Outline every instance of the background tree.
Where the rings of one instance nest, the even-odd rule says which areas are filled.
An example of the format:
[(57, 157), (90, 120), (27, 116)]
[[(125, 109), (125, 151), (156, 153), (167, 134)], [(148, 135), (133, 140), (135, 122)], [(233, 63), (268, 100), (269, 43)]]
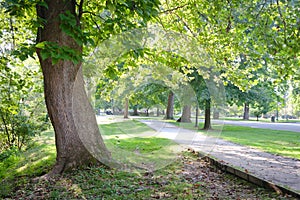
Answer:
[(168, 98), (166, 112), (165, 119), (169, 120), (167, 119), (169, 119), (173, 120), (174, 118), (174, 101), (175, 97), (173, 92), (171, 90), (168, 95)]
[(253, 87), (249, 90), (244, 92), (238, 89), (236, 86), (228, 84), (226, 88), (227, 97), (227, 101), (230, 105), (235, 104), (239, 106), (243, 106), (244, 107), (243, 118), (245, 120), (249, 120), (250, 114), (250, 108), (254, 109), (253, 110), (253, 113), (257, 118), (266, 113), (276, 108), (276, 103), (277, 105), (278, 98), (276, 95), (274, 87), (270, 83), (266, 82), (265, 83), (261, 83)]
[[(253, 1), (249, 2), (241, 1), (229, 1), (225, 2), (196, 0), (198, 1), (169, 1), (163, 4), (163, 12), (159, 22), (166, 28), (187, 34), (197, 39), (198, 44), (204, 48), (215, 62), (216, 66), (220, 71), (225, 83), (229, 82), (236, 86), (243, 91), (248, 91), (252, 87), (263, 81), (272, 74), (274, 86), (279, 86), (282, 82), (299, 77), (299, 71), (298, 67), (299, 63), (299, 19), (295, 14), (299, 6), (299, 1), (282, 1), (278, 0), (270, 1)], [(248, 111), (248, 104), (245, 100), (245, 110)], [(263, 73), (256, 73), (259, 71), (266, 71)], [(244, 118), (248, 118), (247, 111)]]
[[(194, 69), (191, 74), (187, 75), (189, 76), (191, 80), (190, 83), (194, 89), (195, 93), (197, 97), (197, 102), (198, 106), (204, 110), (204, 125), (202, 129), (204, 130), (208, 130), (212, 128), (211, 123), (211, 96), (208, 88), (204, 79), (197, 71), (197, 69)], [(196, 124), (198, 123), (196, 120)]]

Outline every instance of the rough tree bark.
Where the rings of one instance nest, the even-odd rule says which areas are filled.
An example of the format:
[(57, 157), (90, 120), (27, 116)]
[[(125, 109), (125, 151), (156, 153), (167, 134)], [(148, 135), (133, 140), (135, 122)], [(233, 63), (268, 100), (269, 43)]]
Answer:
[(174, 114), (174, 94), (171, 90), (168, 97), (168, 103), (166, 113), (165, 119), (174, 119), (173, 112)]
[(243, 120), (249, 120), (249, 104), (247, 103), (244, 104), (244, 109)]
[[(101, 157), (105, 157), (106, 161), (110, 156), (104, 144), (97, 125), (95, 115), (84, 90), (84, 86), (83, 75), (81, 71), (81, 63), (75, 64), (71, 61), (61, 60), (56, 64), (52, 65), (52, 58), (42, 59), (41, 54), (41, 49), (36, 49), (42, 69), (44, 80), (44, 91), (46, 104), (50, 119), (53, 125), (55, 133), (55, 139), (57, 154), (56, 163), (51, 172), (47, 175), (59, 174), (82, 165), (86, 165), (98, 161), (95, 157), (96, 154)], [(69, 0), (64, 1), (58, 0), (46, 0), (48, 8), (42, 7), (37, 7), (37, 11), (38, 17), (43, 18), (45, 22), (44, 26), (38, 30), (37, 38), (37, 42), (42, 42), (44, 41), (56, 43), (60, 46), (67, 46), (82, 53), (82, 46), (78, 45), (75, 41), (61, 30), (60, 25), (59, 15), (68, 11), (75, 15), (75, 1)], [(88, 149), (86, 147), (92, 144), (92, 148)], [(91, 142), (88, 144), (84, 143)], [(79, 18), (78, 23), (79, 26)]]
[(211, 101), (212, 100), (208, 99), (206, 100), (205, 101), (205, 120), (203, 130), (207, 130), (212, 129), (211, 124)]

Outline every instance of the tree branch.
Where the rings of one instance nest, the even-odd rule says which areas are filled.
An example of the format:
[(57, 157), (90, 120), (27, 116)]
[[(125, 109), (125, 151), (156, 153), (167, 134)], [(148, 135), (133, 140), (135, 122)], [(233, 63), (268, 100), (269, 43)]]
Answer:
[(171, 13), (172, 12), (180, 9), (183, 8), (189, 4), (183, 4), (185, 5), (178, 6), (174, 8), (173, 8), (160, 12), (160, 14), (167, 13)]
[(83, 12), (83, 6), (84, 0), (80, 0), (80, 2), (78, 6), (78, 15), (79, 21), (81, 19)]
[(102, 15), (96, 15), (95, 13), (88, 11), (82, 11), (82, 14), (87, 14), (85, 13), (92, 15), (90, 16), (98, 17), (104, 21), (105, 21), (107, 20), (102, 17), (100, 16)]
[(256, 14), (255, 19), (257, 19), (264, 8), (266, 4), (266, 0), (262, 5), (262, 6), (258, 13)]
[(189, 26), (179, 15), (175, 14), (183, 23), (185, 27), (189, 30), (192, 35), (196, 38), (197, 35), (193, 32)]
[(229, 0), (227, 0), (227, 2), (230, 7), (230, 12), (228, 18), (227, 17), (228, 23), (226, 28), (226, 32), (229, 33), (229, 32), (232, 27), (232, 23), (231, 19), (232, 15), (232, 10), (231, 1)]
[(11, 16), (9, 20), (10, 22), (10, 27), (11, 35), (12, 39), (11, 37), (12, 41), (12, 46), (13, 44), (12, 49), (16, 48), (15, 47), (15, 38), (14, 29), (12, 17)]
[(287, 44), (286, 31), (287, 28), (285, 27), (287, 26), (286, 23), (286, 22), (282, 14), (282, 12), (280, 7), (279, 2), (280, 1), (276, 0), (277, 8), (278, 8), (278, 12), (283, 23), (284, 27), (284, 38), (285, 44)]

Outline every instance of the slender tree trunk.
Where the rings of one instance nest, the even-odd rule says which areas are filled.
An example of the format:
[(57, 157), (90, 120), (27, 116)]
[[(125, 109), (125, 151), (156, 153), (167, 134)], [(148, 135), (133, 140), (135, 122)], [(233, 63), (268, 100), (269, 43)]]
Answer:
[(207, 130), (211, 129), (211, 100), (209, 99), (207, 100), (205, 100), (205, 120), (203, 130)]
[(138, 106), (136, 104), (133, 109), (134, 111), (133, 112), (133, 116), (138, 116), (139, 115), (138, 112)]
[(245, 120), (249, 120), (249, 105), (250, 104), (246, 103), (244, 105), (244, 110), (243, 119)]
[(160, 110), (157, 106), (157, 117), (161, 116), (160, 115)]
[(174, 119), (173, 112), (174, 114), (174, 94), (171, 90), (168, 97), (168, 103), (166, 113), (165, 119)]
[(219, 119), (220, 115), (219, 110), (216, 108), (215, 107), (213, 114), (213, 119)]
[(124, 111), (124, 118), (127, 119), (128, 119), (128, 115), (129, 111), (128, 113), (129, 106), (129, 102), (128, 98), (125, 98), (125, 102)]
[(195, 123), (195, 127), (198, 127), (198, 122), (199, 108), (197, 104), (196, 109), (196, 116)]
[(185, 105), (183, 108), (182, 116), (180, 118), (180, 122), (189, 123), (191, 122), (190, 115), (191, 117), (191, 106), (189, 105)]
[[(71, 169), (97, 161), (96, 156), (103, 158), (108, 161), (110, 156), (104, 144), (98, 128), (95, 116), (84, 89), (84, 85), (83, 76), (80, 68), (81, 64), (75, 64), (71, 61), (61, 60), (53, 66), (51, 58), (43, 59), (41, 55), (41, 49), (37, 49), (37, 52), (44, 76), (44, 91), (46, 104), (50, 119), (54, 128), (55, 134), (55, 139), (57, 154), (56, 163), (52, 170), (48, 175), (59, 174)], [(74, 40), (63, 32), (60, 27), (59, 15), (67, 11), (75, 15), (75, 1), (46, 0), (48, 8), (42, 7), (37, 7), (38, 16), (46, 20), (45, 25), (38, 30), (37, 38), (37, 42), (42, 42), (44, 41), (56, 43), (60, 46), (66, 46), (82, 53), (82, 46), (78, 45)], [(86, 148), (90, 145), (93, 145), (89, 148)]]

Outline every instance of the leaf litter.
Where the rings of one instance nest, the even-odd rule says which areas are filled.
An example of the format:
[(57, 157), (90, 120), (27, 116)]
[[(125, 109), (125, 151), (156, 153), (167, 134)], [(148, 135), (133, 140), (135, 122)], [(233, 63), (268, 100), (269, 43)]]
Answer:
[(42, 180), (38, 182), (30, 181), (21, 185), (16, 186), (16, 191), (3, 199), (204, 199), (215, 200), (232, 199), (241, 200), (268, 199), (273, 200), (282, 199), (297, 199), (287, 195), (278, 195), (276, 192), (259, 187), (234, 176), (221, 171), (204, 160), (198, 157), (196, 153), (192, 151), (185, 151), (178, 155), (177, 161), (163, 169), (152, 172), (147, 172), (142, 174), (119, 171), (115, 169), (109, 169), (103, 166), (94, 166), (83, 169), (79, 169), (48, 180)]

